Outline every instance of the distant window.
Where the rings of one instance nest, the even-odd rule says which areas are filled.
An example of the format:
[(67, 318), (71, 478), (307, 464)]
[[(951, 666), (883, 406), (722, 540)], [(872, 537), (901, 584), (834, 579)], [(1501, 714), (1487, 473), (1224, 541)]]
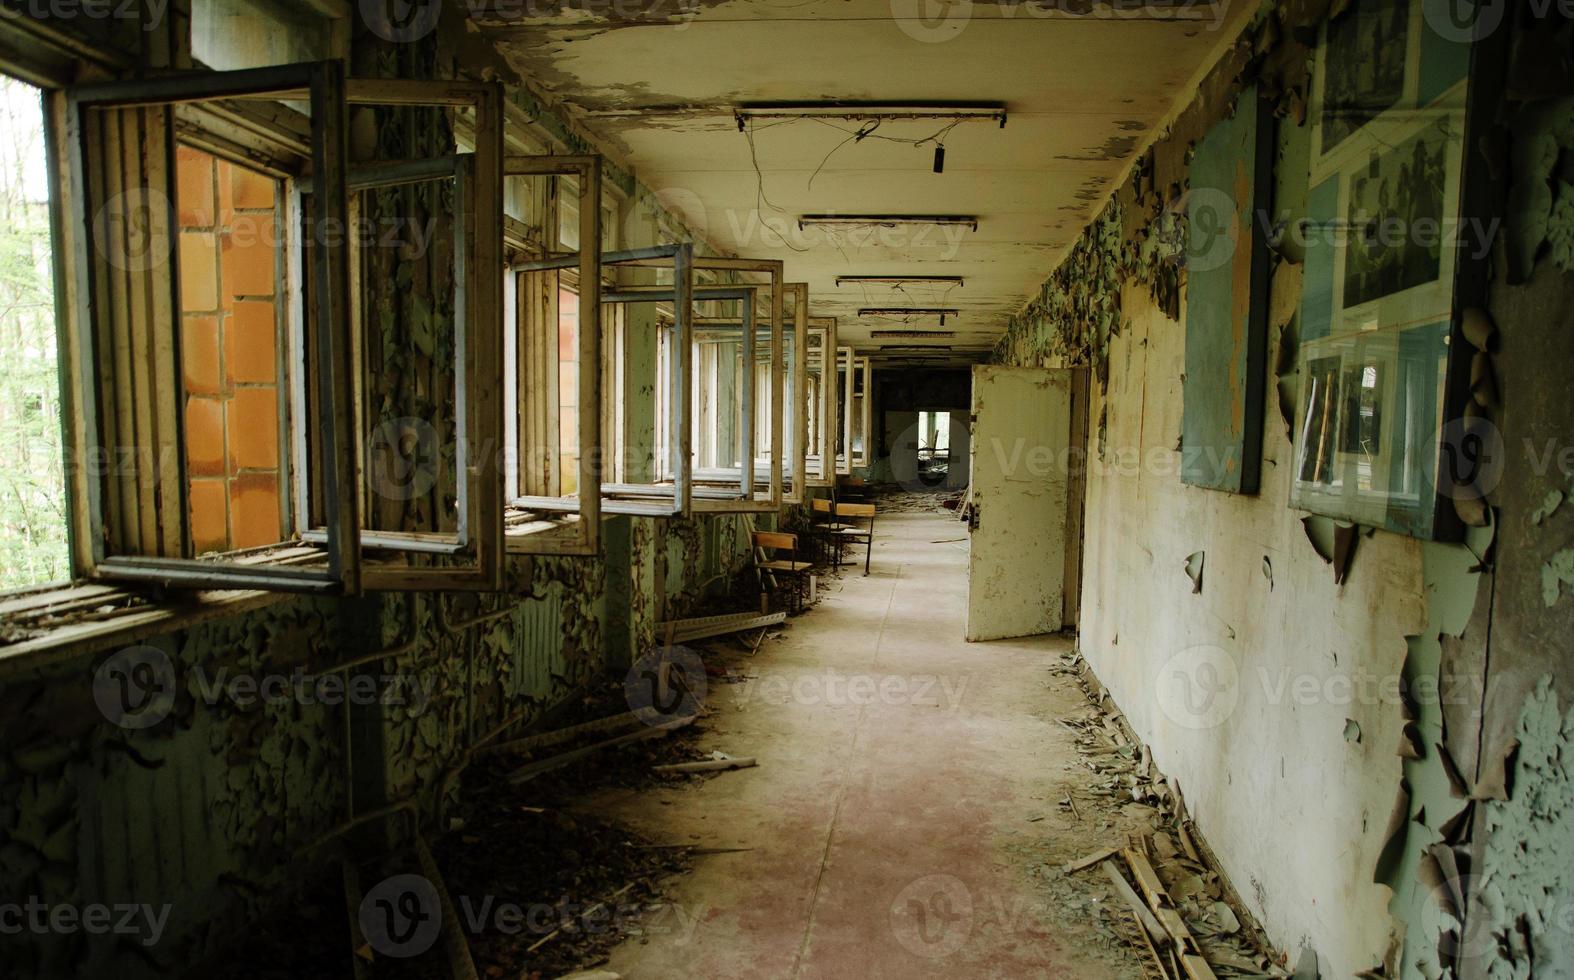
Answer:
[(39, 89), (0, 75), (0, 210), (0, 401), (0, 511), (0, 589), (29, 587), (69, 578), (69, 565), (54, 290), (42, 106)]
[(947, 456), (950, 448), (949, 437), (950, 422), (948, 412), (920, 412), (921, 458), (926, 454), (933, 456)]

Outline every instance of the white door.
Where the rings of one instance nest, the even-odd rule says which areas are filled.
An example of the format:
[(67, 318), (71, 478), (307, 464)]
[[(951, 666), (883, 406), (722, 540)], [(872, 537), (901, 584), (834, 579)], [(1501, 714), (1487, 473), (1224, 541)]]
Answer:
[(1073, 376), (1070, 370), (979, 365), (972, 368), (972, 431), (971, 450), (972, 508), (966, 639), (973, 641), (1051, 633), (1061, 630), (1065, 618), (1069, 480), (1073, 459), (1071, 449)]

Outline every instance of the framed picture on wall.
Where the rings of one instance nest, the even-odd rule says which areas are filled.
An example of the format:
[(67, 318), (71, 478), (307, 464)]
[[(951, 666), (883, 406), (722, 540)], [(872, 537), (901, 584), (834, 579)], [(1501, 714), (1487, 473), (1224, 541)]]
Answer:
[(1458, 369), (1451, 355), (1461, 263), (1478, 259), (1462, 231), (1469, 44), (1437, 36), (1421, 13), (1422, 0), (1356, 0), (1343, 16), (1326, 25), (1316, 61), (1307, 221), (1308, 240), (1301, 314), (1301, 367), (1290, 505), (1298, 509), (1427, 539), (1452, 536), (1459, 528), (1439, 483), (1442, 427), (1464, 407), (1450, 379)]
[(1419, 72), (1420, 24), (1413, 23), (1421, 12), (1421, 0), (1368, 0), (1356, 3), (1342, 16), (1325, 26), (1325, 37), (1315, 60), (1315, 77), (1320, 83), (1314, 91), (1312, 126), (1314, 171), (1316, 162), (1334, 153), (1355, 132), (1408, 99), (1414, 105)]

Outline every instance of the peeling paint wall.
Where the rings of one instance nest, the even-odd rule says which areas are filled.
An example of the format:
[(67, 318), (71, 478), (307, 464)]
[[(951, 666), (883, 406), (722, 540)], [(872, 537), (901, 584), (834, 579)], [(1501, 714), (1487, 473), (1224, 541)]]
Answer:
[[(1156, 309), (1140, 287), (1128, 287), (1123, 298), (1130, 320), (1110, 345), (1109, 390), (1093, 399), (1091, 413), (1106, 420), (1102, 453), (1090, 446), (1080, 647), (1165, 772), (1176, 778), (1188, 806), (1223, 864), (1272, 935), (1290, 946), (1306, 937), (1323, 953), (1333, 976), (1350, 976), (1379, 962), (1388, 942), (1387, 893), (1371, 881), (1402, 766), (1395, 752), (1402, 724), (1397, 684), (1406, 656), (1405, 635), (1420, 632), (1425, 622), (1420, 545), (1393, 534), (1363, 539), (1353, 572), (1342, 586), (1311, 545), (1297, 513), (1287, 508), (1290, 444), (1281, 426), (1269, 427), (1261, 495), (1237, 496), (1185, 486), (1180, 481), (1182, 326)], [(1200, 592), (1186, 573), (1189, 555), (1202, 554)], [(1347, 722), (1358, 725), (1359, 738), (1346, 737)]]
[[(1573, 416), (1565, 394), (1574, 290), (1561, 243), (1569, 214), (1555, 194), (1574, 141), (1569, 105), (1572, 26), (1554, 12), (1546, 24), (1518, 11), (1504, 100), (1488, 106), (1474, 147), (1490, 171), (1517, 179), (1503, 191), (1508, 220), (1495, 248), (1487, 315), (1496, 336), (1465, 340), (1463, 355), (1486, 363), (1477, 408), (1501, 438), (1502, 471), (1462, 544), (1429, 543), (1304, 515), (1288, 508), (1289, 417), (1268, 408), (1261, 494), (1245, 498), (1188, 488), (1178, 479), (1184, 294), (1171, 259), (1183, 242), (1186, 153), (1241, 87), (1258, 83), (1279, 106), (1275, 216), (1301, 214), (1306, 194), (1308, 54), (1327, 3), (1270, 4), (1008, 330), (994, 356), (1003, 364), (1089, 364), (1098, 380), (1092, 399), (1081, 649), (1182, 794), (1237, 887), (1293, 962), (1301, 945), (1321, 955), (1323, 976), (1486, 977), (1565, 976), (1574, 923), (1574, 872), (1568, 868), (1566, 747), (1573, 668), (1562, 654), (1574, 623), (1574, 600), (1563, 574), (1574, 531), (1564, 499), (1574, 492)], [(1270, 379), (1293, 383), (1300, 268), (1280, 258), (1270, 287)], [(1477, 85), (1497, 86), (1490, 56)]]
[[(617, 518), (603, 557), (511, 560), (506, 594), (380, 594), (340, 601), (283, 596), (253, 612), (230, 615), (143, 641), (144, 655), (167, 664), (178, 694), (165, 717), (145, 729), (121, 727), (105, 716), (101, 667), (117, 653), (63, 653), (44, 670), (0, 681), (0, 895), (57, 904), (131, 903), (171, 907), (158, 944), (76, 934), (6, 936), (6, 976), (161, 976), (183, 970), (234, 940), (239, 928), (290, 901), (291, 890), (326, 853), (309, 848), (355, 813), (412, 802), (424, 829), (442, 828), (470, 748), (486, 736), (536, 723), (608, 676), (617, 677), (654, 642), (657, 618), (685, 610), (747, 563), (750, 519), (719, 514), (682, 520)], [(383, 417), (418, 416), (452, 433), (453, 313), (434, 298), (448, 295), (444, 255), (389, 255), (385, 249), (366, 265), (370, 402)], [(402, 110), (357, 116), (357, 146), (389, 156), (421, 156), (450, 151), (452, 135), (438, 112)], [(355, 73), (429, 78), (437, 72), (431, 46), (358, 45)], [(608, 178), (627, 192), (624, 245), (654, 243), (660, 225), (677, 228), (646, 189), (612, 166)], [(370, 684), (371, 698), (352, 706), (297, 693), (303, 680), (354, 657), (366, 662), (338, 676)], [(444, 526), (442, 490), (428, 497), (373, 509), (374, 526), (412, 530)], [(648, 458), (654, 392), (630, 382), (626, 437), (633, 459)], [(380, 214), (448, 215), (453, 204), (440, 196), (387, 193), (369, 204)], [(572, 146), (586, 146), (544, 106), (536, 118)]]

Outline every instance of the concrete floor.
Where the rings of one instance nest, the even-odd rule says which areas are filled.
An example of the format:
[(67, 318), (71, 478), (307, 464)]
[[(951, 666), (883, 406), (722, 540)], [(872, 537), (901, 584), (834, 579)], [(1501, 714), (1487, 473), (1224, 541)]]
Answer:
[[(1120, 978), (1140, 976), (1129, 953), (1100, 922), (1098, 875), (1062, 876), (1059, 864), (1116, 842), (1136, 823), (1086, 790), (1091, 778), (1058, 718), (1089, 710), (1080, 690), (1046, 670), (1072, 643), (1062, 636), (967, 645), (962, 639), (967, 582), (965, 528), (946, 516), (923, 513), (881, 517), (870, 577), (853, 568), (827, 583), (822, 602), (754, 654), (724, 660), (740, 683), (710, 680), (704, 747), (759, 758), (758, 768), (688, 778), (658, 791), (608, 790), (585, 802), (587, 808), (631, 825), (656, 840), (750, 850), (694, 857), (695, 871), (672, 884), (670, 906), (651, 910), (640, 937), (620, 944), (606, 968), (631, 978), (1052, 977)], [(1069, 792), (1078, 802), (1075, 817), (1058, 803)]]

